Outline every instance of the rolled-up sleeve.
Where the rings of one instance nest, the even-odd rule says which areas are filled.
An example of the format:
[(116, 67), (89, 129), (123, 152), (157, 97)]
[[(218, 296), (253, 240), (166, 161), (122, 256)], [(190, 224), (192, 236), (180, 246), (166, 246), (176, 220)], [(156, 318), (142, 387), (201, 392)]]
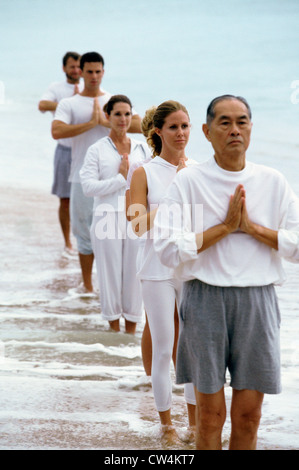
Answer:
[(295, 232), (287, 230), (281, 229), (278, 233), (279, 254), (286, 259), (295, 263), (299, 263), (299, 232)]
[(154, 243), (155, 251), (157, 252), (160, 259), (163, 264), (171, 268), (177, 268), (180, 264), (190, 260), (197, 259), (197, 252), (196, 239), (195, 233), (183, 233), (179, 236), (175, 236), (164, 239), (159, 237), (155, 239)]
[(299, 263), (299, 200), (293, 192), (291, 192), (291, 197), (287, 205), (283, 219), (282, 223), (278, 232), (278, 252), (280, 256), (286, 259), (291, 262), (295, 263)]

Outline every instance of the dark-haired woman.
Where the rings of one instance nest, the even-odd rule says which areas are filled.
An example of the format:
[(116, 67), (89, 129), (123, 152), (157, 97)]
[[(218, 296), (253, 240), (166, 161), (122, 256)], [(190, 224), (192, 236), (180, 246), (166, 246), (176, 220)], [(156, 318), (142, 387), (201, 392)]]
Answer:
[(150, 151), (146, 143), (131, 138), (127, 134), (132, 118), (132, 105), (129, 99), (123, 95), (114, 95), (105, 106), (104, 111), (111, 129), (108, 136), (100, 140), (88, 149), (80, 174), (83, 191), (86, 196), (94, 197), (94, 211), (91, 235), (97, 270), (100, 294), (102, 317), (107, 320), (114, 331), (120, 331), (120, 318), (124, 316), (126, 332), (134, 334), (136, 329), (136, 325), (142, 318), (142, 300), (140, 283), (136, 275), (136, 259), (138, 248), (138, 242), (130, 230), (130, 226), (127, 222), (125, 212), (125, 198), (126, 182), (129, 165), (138, 161), (147, 159), (150, 155)]

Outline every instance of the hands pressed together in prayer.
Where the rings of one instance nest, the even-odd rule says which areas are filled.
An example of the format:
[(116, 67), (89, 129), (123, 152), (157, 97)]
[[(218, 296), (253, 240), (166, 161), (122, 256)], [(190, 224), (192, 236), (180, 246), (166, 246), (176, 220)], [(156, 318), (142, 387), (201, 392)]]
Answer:
[(129, 159), (128, 154), (124, 154), (122, 157), (122, 159), (119, 168), (119, 173), (122, 174), (125, 179), (127, 179), (127, 175), (129, 170)]
[(278, 250), (278, 231), (267, 228), (252, 222), (249, 218), (246, 205), (246, 193), (243, 185), (238, 185), (235, 191), (234, 195), (232, 195), (230, 199), (228, 212), (224, 224), (228, 230), (228, 234), (239, 230), (250, 235), (259, 241), (267, 245), (271, 248)]
[(227, 227), (230, 233), (234, 232), (239, 229), (244, 232), (249, 234), (254, 231), (254, 225), (249, 219), (246, 204), (246, 193), (243, 185), (238, 185), (235, 191), (234, 195), (231, 196), (230, 199), (228, 212), (224, 223)]
[(230, 234), (239, 230), (251, 236), (260, 242), (267, 245), (273, 249), (278, 250), (278, 231), (267, 228), (252, 222), (248, 215), (246, 204), (246, 193), (243, 185), (238, 185), (234, 194), (230, 198), (228, 211), (225, 219), (223, 223), (211, 228), (200, 234), (197, 234), (196, 238), (197, 248), (199, 253), (205, 250)]

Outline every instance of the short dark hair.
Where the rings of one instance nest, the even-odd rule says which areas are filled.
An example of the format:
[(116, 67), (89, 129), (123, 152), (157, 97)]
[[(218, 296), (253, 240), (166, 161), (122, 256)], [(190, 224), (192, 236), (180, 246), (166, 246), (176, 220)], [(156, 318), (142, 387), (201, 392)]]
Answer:
[(220, 96), (213, 99), (209, 105), (207, 109), (206, 122), (209, 126), (215, 117), (215, 107), (218, 102), (225, 100), (237, 100), (243, 103), (246, 107), (247, 108), (250, 119), (251, 121), (252, 115), (251, 109), (246, 99), (240, 96), (236, 96), (228, 94), (227, 94)]
[(129, 105), (132, 110), (132, 105), (130, 100), (127, 96), (123, 95), (113, 95), (109, 100), (104, 106), (103, 110), (109, 115), (110, 115), (112, 111), (115, 104), (118, 103), (125, 103)]
[(68, 52), (64, 55), (62, 60), (63, 64), (63, 66), (66, 66), (67, 62), (69, 58), (73, 58), (75, 60), (79, 60), (80, 58), (80, 54), (76, 52), (68, 51), (70, 52)]
[(96, 62), (102, 63), (104, 68), (104, 58), (99, 53), (95, 52), (89, 52), (82, 55), (80, 61), (80, 69), (83, 70), (84, 66), (85, 63)]

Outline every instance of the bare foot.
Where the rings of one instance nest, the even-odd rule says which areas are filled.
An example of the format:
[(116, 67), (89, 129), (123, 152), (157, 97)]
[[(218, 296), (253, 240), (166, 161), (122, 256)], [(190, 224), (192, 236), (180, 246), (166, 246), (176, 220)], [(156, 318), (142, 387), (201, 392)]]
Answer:
[(182, 441), (189, 444), (195, 443), (196, 435), (196, 427), (194, 426), (189, 426), (189, 427), (182, 437), (181, 438)]

